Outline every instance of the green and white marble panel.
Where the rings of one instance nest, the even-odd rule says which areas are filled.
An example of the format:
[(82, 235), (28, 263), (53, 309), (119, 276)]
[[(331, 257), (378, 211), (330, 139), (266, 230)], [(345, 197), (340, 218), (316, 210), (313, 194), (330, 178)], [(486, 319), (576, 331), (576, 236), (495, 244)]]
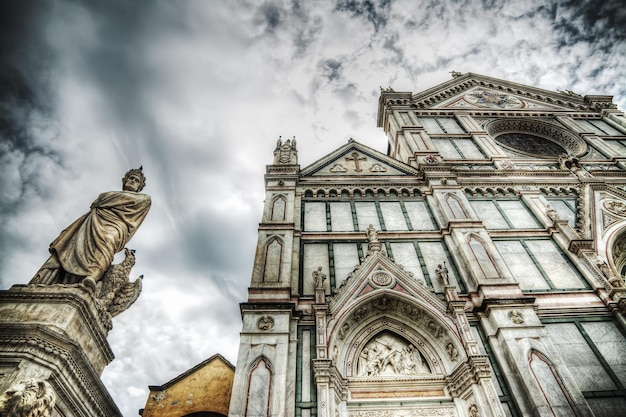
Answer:
[(413, 273), (415, 278), (419, 281), (423, 281), (424, 279), (420, 263), (413, 242), (398, 242), (396, 243), (391, 243), (391, 250), (396, 263), (402, 265), (406, 271)]
[(354, 223), (353, 223), (351, 207), (349, 202), (331, 202), (330, 205), (331, 225), (332, 231), (336, 232), (341, 231), (354, 231)]
[(352, 271), (359, 262), (357, 243), (333, 243), (335, 281), (335, 286), (339, 287)]
[(495, 245), (515, 279), (519, 283), (522, 290), (526, 290), (549, 289), (550, 287), (543, 277), (540, 271), (535, 267), (532, 259), (526, 251), (520, 241), (515, 240), (513, 241), (494, 241)]
[(617, 388), (574, 323), (552, 323), (546, 325), (549, 337), (559, 351), (561, 357), (572, 375), (576, 378), (576, 382), (582, 391), (609, 390), (613, 390)]
[(393, 231), (404, 231), (408, 230), (408, 228), (399, 202), (381, 202), (380, 206), (384, 221), (386, 230)]
[(355, 207), (357, 215), (359, 230), (363, 231), (367, 229), (371, 223), (377, 230), (381, 230), (381, 228), (375, 204), (374, 202), (356, 202)]
[(326, 220), (326, 204), (323, 202), (305, 202), (304, 207), (304, 231), (327, 231)]
[(555, 288), (563, 289), (570, 288), (586, 288), (585, 284), (565, 259), (556, 245), (550, 240), (527, 240), (526, 244), (548, 277), (551, 281)]

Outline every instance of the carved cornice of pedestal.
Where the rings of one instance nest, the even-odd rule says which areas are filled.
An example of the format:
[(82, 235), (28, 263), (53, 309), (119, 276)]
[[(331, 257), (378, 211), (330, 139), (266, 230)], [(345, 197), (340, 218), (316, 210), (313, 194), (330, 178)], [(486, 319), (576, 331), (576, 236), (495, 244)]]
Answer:
[(626, 315), (626, 293), (621, 297), (619, 297), (619, 299), (617, 302), (617, 306), (619, 310), (619, 312)]
[(300, 165), (266, 165), (266, 178), (273, 176), (280, 176), (284, 179), (286, 179), (285, 177), (292, 179), (297, 179), (297, 176), (300, 170)]
[(591, 239), (574, 239), (576, 240), (571, 240), (568, 249), (571, 252), (579, 256), (584, 252), (593, 252), (593, 247), (594, 241)]
[[(25, 360), (53, 370), (54, 390), (67, 400), (77, 395), (63, 394), (71, 386), (87, 404), (82, 410), (73, 410), (78, 415), (85, 415), (85, 408), (90, 413), (96, 412), (95, 416), (108, 417), (119, 415), (119, 411), (100, 380), (99, 376), (80, 346), (62, 334), (54, 331), (43, 325), (32, 325), (28, 326), (1, 324), (0, 329), (0, 358)], [(71, 401), (64, 401), (68, 406), (72, 406)]]
[(451, 396), (460, 396), (471, 387), (472, 384), (478, 383), (481, 378), (490, 378), (490, 367), (487, 355), (477, 355), (469, 357), (468, 361), (461, 364), (446, 378), (447, 387)]
[(338, 393), (342, 400), (346, 400), (347, 394), (346, 380), (341, 376), (336, 367), (332, 364), (332, 360), (322, 359), (313, 359), (313, 369), (316, 384), (327, 383)]
[(106, 339), (111, 323), (110, 315), (99, 308), (93, 292), (80, 284), (70, 285), (56, 284), (54, 285), (14, 285), (9, 291), (0, 291), (0, 304), (14, 303), (51, 304), (69, 305), (79, 312), (83, 323), (89, 331), (89, 335), (101, 353), (108, 363), (113, 360), (114, 356)]

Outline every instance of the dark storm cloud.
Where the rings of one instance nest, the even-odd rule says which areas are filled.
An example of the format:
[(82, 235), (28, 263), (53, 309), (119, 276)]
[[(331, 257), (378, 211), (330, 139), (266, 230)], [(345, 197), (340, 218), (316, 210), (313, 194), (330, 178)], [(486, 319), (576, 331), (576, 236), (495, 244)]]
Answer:
[(184, 252), (186, 256), (185, 264), (195, 270), (234, 271), (244, 271), (248, 268), (243, 266), (250, 260), (241, 256), (250, 252), (249, 248), (243, 248), (238, 238), (239, 235), (255, 227), (255, 224), (242, 223), (227, 213), (219, 215), (206, 211), (187, 218), (181, 228), (181, 232), (185, 239), (179, 243), (184, 244)]
[(46, 191), (37, 180), (36, 171), (30, 168), (37, 165), (40, 158), (44, 158), (55, 164), (62, 164), (61, 156), (34, 134), (33, 128), (43, 129), (52, 126), (52, 93), (49, 84), (52, 74), (50, 68), (54, 66), (54, 56), (40, 29), (46, 26), (46, 19), (49, 15), (49, 3), (34, 1), (27, 4), (20, 2), (0, 2), (0, 162), (18, 171), (20, 181), (12, 181), (4, 175), (0, 176), (0, 188), (4, 197), (0, 201), (0, 218), (20, 208), (23, 196), (30, 191), (40, 194)]
[(370, 0), (341, 0), (337, 2), (336, 10), (344, 12), (348, 12), (353, 16), (358, 17), (372, 24), (376, 32), (384, 28), (387, 23), (389, 16), (389, 11), (392, 1), (390, 0), (379, 0), (378, 2)]
[(340, 60), (332, 59), (327, 59), (320, 63), (322, 76), (326, 78), (330, 82), (341, 78), (342, 72), (342, 63)]
[(278, 28), (281, 23), (283, 19), (283, 15), (284, 11), (275, 3), (270, 2), (266, 2), (259, 7), (254, 20), (257, 25), (265, 25), (265, 33), (272, 33)]
[(604, 47), (608, 48), (615, 46), (615, 42), (621, 42), (626, 40), (626, 9), (622, 0), (595, 1), (591, 0), (583, 1), (571, 0), (556, 3), (553, 7), (555, 19), (555, 29), (563, 31), (563, 41), (569, 44), (581, 41), (595, 42)]

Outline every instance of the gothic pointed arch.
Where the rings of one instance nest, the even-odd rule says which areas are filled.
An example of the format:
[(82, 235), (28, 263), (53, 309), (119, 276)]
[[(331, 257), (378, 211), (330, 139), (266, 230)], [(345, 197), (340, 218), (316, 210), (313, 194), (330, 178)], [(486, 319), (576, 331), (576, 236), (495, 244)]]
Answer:
[(484, 241), (477, 233), (470, 233), (467, 237), (467, 242), (472, 253), (480, 268), (480, 269), (486, 278), (498, 278), (500, 274), (496, 266), (495, 260), (494, 260), (486, 246)]
[(280, 194), (273, 198), (271, 205), (272, 209), (271, 210), (271, 217), (270, 217), (272, 221), (284, 221), (286, 216), (287, 199), (284, 195)]
[[(396, 376), (407, 377), (430, 375), (443, 376), (450, 373), (466, 355), (462, 353), (463, 345), (454, 325), (449, 317), (429, 307), (427, 303), (407, 295), (386, 290), (380, 290), (363, 297), (360, 302), (350, 306), (344, 314), (340, 313), (331, 330), (329, 339), (334, 353), (333, 359), (338, 365), (339, 372), (346, 377)], [(370, 369), (364, 363), (363, 358), (369, 361)]]
[(468, 215), (463, 206), (461, 202), (457, 196), (451, 193), (445, 193), (445, 200), (448, 207), (454, 218), (461, 219), (468, 218)]
[(261, 356), (252, 362), (250, 367), (247, 390), (246, 417), (253, 417), (269, 415), (271, 396), (272, 370), (270, 361), (265, 356)]
[(277, 235), (273, 235), (267, 239), (265, 246), (264, 257), (263, 282), (272, 283), (280, 282), (280, 280), (282, 269), (283, 239)]
[(558, 371), (551, 361), (546, 356), (535, 349), (531, 349), (528, 358), (529, 366), (531, 374), (537, 385), (552, 415), (558, 416), (563, 415), (578, 416), (579, 414), (569, 393)]

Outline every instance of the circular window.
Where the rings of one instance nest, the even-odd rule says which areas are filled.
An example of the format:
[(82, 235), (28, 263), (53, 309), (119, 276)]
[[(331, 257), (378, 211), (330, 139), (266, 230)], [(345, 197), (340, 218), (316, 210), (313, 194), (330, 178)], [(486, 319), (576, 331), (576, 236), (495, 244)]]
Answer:
[(544, 138), (529, 134), (523, 133), (505, 133), (495, 138), (496, 141), (504, 146), (520, 152), (535, 156), (557, 157), (563, 154), (567, 154), (567, 150), (556, 143)]
[(485, 124), (485, 131), (500, 144), (509, 149), (536, 157), (553, 158), (564, 154), (574, 156), (580, 156), (587, 152), (587, 145), (580, 137), (557, 125), (537, 120), (527, 119), (500, 119), (491, 121)]

